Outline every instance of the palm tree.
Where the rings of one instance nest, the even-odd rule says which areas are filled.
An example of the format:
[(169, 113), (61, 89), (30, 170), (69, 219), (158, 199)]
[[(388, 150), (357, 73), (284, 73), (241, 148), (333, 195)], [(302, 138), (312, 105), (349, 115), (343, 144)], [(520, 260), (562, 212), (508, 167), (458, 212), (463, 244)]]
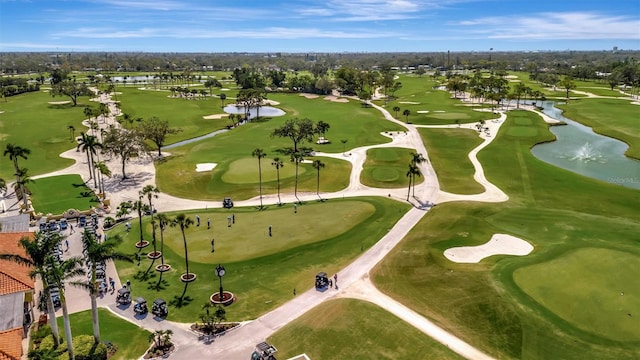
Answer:
[(32, 267), (28, 276), (32, 279), (41, 278), (43, 289), (46, 299), (46, 306), (55, 346), (57, 347), (59, 343), (59, 330), (57, 324), (55, 313), (55, 308), (50, 293), (49, 279), (46, 275), (47, 271), (47, 259), (52, 253), (55, 246), (61, 241), (61, 237), (59, 233), (53, 233), (35, 232), (33, 240), (26, 236), (19, 239), (19, 245), (24, 249), (25, 255), (11, 254), (0, 254), (0, 259), (11, 261), (22, 265)]
[[(411, 158), (411, 163), (416, 166), (422, 163), (426, 162), (426, 160), (422, 154), (420, 153), (413, 153), (411, 154), (412, 160)], [(415, 176), (421, 176), (421, 171), (420, 173), (419, 168), (416, 174), (414, 171), (412, 182), (413, 181), (413, 195), (415, 198)]]
[(144, 196), (140, 195), (137, 201), (134, 202), (132, 209), (137, 210), (139, 222), (139, 229), (140, 239), (138, 243), (137, 242), (137, 246), (141, 249), (144, 242), (143, 233), (142, 222), (142, 218), (144, 213), (147, 209), (147, 205), (142, 201), (143, 197)]
[(92, 118), (94, 113), (93, 109), (90, 107), (85, 107), (83, 110), (83, 114), (88, 117), (88, 119), (90, 122)]
[(117, 248), (123, 240), (120, 236), (116, 236), (110, 237), (103, 242), (99, 242), (93, 233), (85, 230), (82, 235), (81, 239), (83, 244), (85, 258), (90, 266), (90, 279), (86, 282), (72, 282), (71, 284), (88, 290), (91, 300), (91, 304), (93, 324), (93, 335), (96, 343), (100, 343), (100, 332), (97, 301), (99, 285), (96, 275), (98, 264), (111, 260), (120, 260), (129, 262), (133, 262), (131, 256), (117, 251)]
[(290, 154), (290, 160), (295, 163), (295, 178), (294, 195), (296, 199), (300, 202), (300, 200), (297, 196), (298, 182), (299, 164), (305, 159), (303, 159), (303, 155), (300, 151), (295, 151)]
[(222, 103), (221, 107), (224, 108), (224, 104), (227, 97), (226, 94), (225, 95), (224, 93), (220, 94), (221, 105)]
[(99, 190), (103, 195), (103, 199), (106, 198), (106, 191), (104, 185), (104, 176), (111, 177), (112, 173), (111, 171), (104, 161), (100, 161), (94, 164), (97, 169), (98, 169), (98, 173), (100, 176), (100, 183), (101, 189)]
[(152, 185), (147, 185), (138, 193), (142, 196), (146, 196), (148, 200), (148, 207), (151, 214), (152, 232), (153, 252), (151, 256), (155, 259), (157, 257), (156, 238), (155, 234), (154, 214), (152, 202), (153, 197), (158, 198), (157, 194), (161, 191), (158, 188)]
[(0, 178), (0, 192), (8, 190), (7, 189), (7, 184), (5, 180), (6, 179)]
[[(7, 143), (4, 151), (3, 156), (9, 156), (9, 159), (13, 162), (16, 179), (16, 184), (20, 184), (20, 168), (18, 162), (18, 158), (22, 158), (26, 160), (28, 155), (30, 154), (30, 149), (21, 147), (22, 146), (11, 144), (13, 143)], [(23, 197), (25, 202), (25, 207), (28, 204), (26, 199), (24, 189), (20, 188)]]
[(317, 170), (317, 193), (318, 197), (320, 197), (319, 192), (320, 171), (320, 169), (325, 167), (325, 164), (321, 162), (322, 161), (315, 159), (312, 164), (313, 168)]
[(408, 118), (411, 113), (412, 112), (408, 109), (405, 109), (403, 112), (403, 116), (407, 117), (406, 118), (406, 122), (408, 123)]
[(16, 192), (20, 191), (26, 212), (29, 210), (29, 205), (27, 196), (30, 192), (26, 185), (34, 180), (29, 177), (27, 168), (20, 168), (15, 174), (18, 179), (14, 185), (14, 188)]
[(408, 188), (407, 201), (409, 201), (410, 194), (412, 181), (416, 172), (419, 172), (419, 170), (417, 166), (415, 164), (411, 163), (409, 165), (408, 171), (406, 174), (406, 175), (409, 179), (409, 184)]
[(277, 188), (278, 200), (278, 204), (281, 205), (280, 192), (280, 178), (279, 171), (284, 165), (283, 161), (278, 157), (275, 157), (272, 162), (271, 164), (276, 168), (277, 178)]
[(88, 135), (81, 131), (81, 138), (78, 144), (77, 149), (87, 153), (87, 158), (89, 169), (89, 179), (94, 179), (94, 185), (96, 188), (98, 187), (97, 180), (95, 177), (95, 167), (93, 166), (94, 160), (93, 156), (97, 154), (97, 149), (102, 149), (103, 145), (99, 142), (96, 136), (92, 135)]
[(69, 315), (66, 301), (64, 285), (65, 282), (77, 277), (85, 275), (86, 273), (82, 267), (82, 258), (78, 256), (65, 259), (61, 262), (59, 262), (52, 256), (47, 256), (46, 264), (49, 266), (45, 276), (47, 276), (50, 280), (50, 286), (58, 288), (59, 292), (61, 308), (62, 308), (63, 314), (65, 337), (69, 358), (70, 360), (74, 360), (75, 358), (73, 351), (72, 336)]
[(344, 156), (346, 144), (348, 140), (346, 139), (342, 139), (340, 140), (343, 145), (343, 154)]
[(262, 183), (261, 174), (261, 159), (266, 156), (266, 153), (260, 148), (255, 148), (251, 155), (258, 158), (259, 172), (259, 183), (260, 203), (260, 209), (263, 209), (262, 196), (262, 188), (261, 181)]
[(189, 271), (188, 251), (186, 238), (185, 231), (188, 227), (194, 223), (193, 220), (182, 213), (176, 216), (171, 223), (171, 226), (174, 227), (178, 226), (180, 229), (182, 234), (184, 247), (185, 257), (186, 273), (184, 276), (184, 280), (190, 281), (191, 277), (192, 277)]
[(163, 269), (164, 267), (164, 254), (163, 250), (164, 244), (164, 239), (163, 235), (166, 228), (166, 226), (170, 224), (170, 219), (163, 213), (158, 213), (156, 216), (156, 220), (158, 223), (160, 229), (161, 241), (160, 251), (161, 255), (161, 263)]
[(395, 118), (399, 117), (398, 116), (398, 112), (401, 110), (399, 106), (395, 106), (394, 105), (393, 110), (395, 113)]

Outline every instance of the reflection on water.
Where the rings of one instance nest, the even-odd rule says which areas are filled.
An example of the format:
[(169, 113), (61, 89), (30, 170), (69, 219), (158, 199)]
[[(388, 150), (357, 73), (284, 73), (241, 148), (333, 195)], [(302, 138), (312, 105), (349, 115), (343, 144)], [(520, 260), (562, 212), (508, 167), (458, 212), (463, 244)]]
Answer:
[(624, 152), (629, 148), (624, 142), (594, 133), (592, 129), (562, 116), (560, 109), (555, 108), (553, 102), (544, 102), (544, 112), (551, 117), (566, 122), (566, 126), (552, 126), (550, 131), (558, 137), (556, 141), (537, 145), (532, 148), (532, 154), (539, 159), (551, 164), (582, 175), (627, 187), (640, 189), (640, 161), (624, 156)]

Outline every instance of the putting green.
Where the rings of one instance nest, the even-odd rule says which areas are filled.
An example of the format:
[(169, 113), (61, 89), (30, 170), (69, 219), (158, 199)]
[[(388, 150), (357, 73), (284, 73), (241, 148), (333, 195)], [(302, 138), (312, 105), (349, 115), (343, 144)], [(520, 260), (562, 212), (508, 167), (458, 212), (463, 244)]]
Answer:
[[(215, 260), (214, 254), (224, 254), (226, 263), (256, 258), (285, 251), (303, 245), (319, 242), (339, 235), (358, 225), (376, 212), (375, 206), (367, 202), (354, 200), (345, 202), (310, 203), (304, 206), (304, 215), (301, 207), (296, 215), (290, 206), (265, 211), (248, 213), (236, 213), (236, 222), (230, 228), (227, 224), (227, 216), (233, 216), (231, 212), (200, 214), (201, 226), (193, 225), (186, 230), (190, 260), (195, 262), (210, 263)], [(178, 254), (183, 253), (183, 241), (179, 228), (168, 228), (164, 233), (165, 244)], [(215, 239), (215, 253), (211, 252), (211, 238)], [(211, 219), (211, 229), (207, 229), (207, 218)], [(269, 226), (272, 226), (272, 237), (268, 233)], [(151, 228), (148, 223), (145, 230), (150, 232)]]
[(467, 114), (463, 113), (452, 112), (448, 112), (446, 113), (431, 113), (427, 116), (431, 118), (442, 119), (460, 119), (460, 120), (464, 119), (468, 119), (471, 117)]
[[(408, 183), (408, 179), (406, 176), (408, 164), (410, 163), (414, 150), (405, 148), (374, 148), (367, 151), (367, 158), (363, 166), (363, 170), (361, 174), (361, 182), (367, 186), (382, 188), (395, 188), (406, 187)], [(415, 179), (418, 184), (423, 181), (420, 176)]]
[(518, 286), (539, 303), (564, 320), (585, 331), (617, 341), (640, 341), (640, 256), (622, 251), (599, 248), (583, 248), (566, 254), (549, 261), (517, 269), (513, 275)]
[[(246, 157), (236, 160), (231, 163), (228, 170), (220, 177), (224, 182), (234, 184), (254, 184), (258, 182), (259, 175), (258, 172), (258, 162), (257, 158)], [(274, 166), (271, 165), (272, 159), (267, 157), (262, 159), (261, 167), (262, 167), (262, 182), (277, 181), (277, 173)], [(291, 163), (287, 157), (283, 158), (284, 166), (280, 168), (280, 180), (295, 177), (295, 163)], [(307, 171), (305, 167), (299, 166), (298, 172), (300, 176)]]
[(507, 134), (511, 136), (520, 137), (534, 137), (538, 136), (538, 132), (537, 128), (533, 127), (519, 126), (513, 126), (508, 129), (507, 130)]

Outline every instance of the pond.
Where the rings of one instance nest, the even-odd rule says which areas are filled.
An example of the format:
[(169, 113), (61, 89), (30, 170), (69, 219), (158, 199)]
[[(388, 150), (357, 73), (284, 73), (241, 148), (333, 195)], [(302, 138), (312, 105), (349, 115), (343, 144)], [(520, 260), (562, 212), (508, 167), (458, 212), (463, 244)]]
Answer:
[[(268, 106), (261, 106), (259, 110), (259, 115), (261, 116), (272, 117), (285, 115), (285, 112), (282, 110), (274, 107)], [(225, 106), (223, 110), (227, 113), (232, 114), (244, 114), (246, 109), (242, 106), (237, 106), (233, 104)], [(249, 110), (249, 117), (250, 119), (255, 117), (257, 113), (257, 108), (252, 106)]]
[(568, 124), (549, 128), (557, 137), (556, 141), (535, 145), (531, 151), (536, 158), (551, 164), (579, 174), (625, 187), (640, 189), (640, 161), (624, 156), (625, 151), (629, 148), (627, 144), (621, 141), (595, 133), (591, 128), (561, 116), (562, 111), (554, 106), (554, 102), (546, 101), (543, 105), (543, 112), (549, 116)]

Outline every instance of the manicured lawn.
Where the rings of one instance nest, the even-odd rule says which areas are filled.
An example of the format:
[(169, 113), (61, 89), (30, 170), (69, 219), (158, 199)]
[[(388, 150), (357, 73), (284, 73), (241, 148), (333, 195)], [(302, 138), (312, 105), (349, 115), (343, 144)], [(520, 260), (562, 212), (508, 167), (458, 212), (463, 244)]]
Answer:
[(610, 99), (595, 99), (589, 99), (573, 100), (566, 104), (556, 105), (564, 111), (563, 115), (566, 117), (592, 127), (595, 132), (621, 140), (630, 145), (629, 149), (626, 151), (626, 155), (640, 160), (640, 138), (639, 123), (640, 106), (632, 104), (628, 101), (624, 100)]
[(621, 251), (599, 248), (581, 248), (575, 251), (567, 253), (549, 261), (519, 268), (514, 273), (514, 280), (526, 293), (555, 314), (584, 331), (618, 341), (640, 341), (640, 323), (637, 318), (640, 307), (640, 295), (636, 291), (640, 282), (640, 256)]
[[(171, 149), (171, 156), (158, 163), (156, 181), (162, 191), (180, 197), (219, 200), (226, 196), (244, 200), (259, 195), (258, 169), (257, 158), (251, 158), (252, 151), (256, 148), (262, 148), (268, 155), (262, 161), (263, 185), (263, 194), (275, 194), (277, 190), (276, 170), (271, 164), (273, 157), (279, 157), (285, 164), (280, 173), (282, 192), (293, 193), (295, 182), (295, 165), (289, 161), (289, 157), (278, 153), (278, 149), (292, 145), (288, 139), (274, 138), (270, 135), (275, 128), (283, 124), (287, 116), (283, 116), (250, 123), (209, 139)], [(306, 99), (296, 94), (270, 94), (270, 98), (281, 102), (280, 107), (290, 114), (301, 118), (308, 117), (315, 121), (321, 120), (329, 123), (331, 127), (325, 136), (332, 142), (324, 145), (310, 144), (302, 144), (323, 152), (342, 152), (343, 145), (339, 140), (347, 139), (346, 148), (349, 148), (388, 142), (388, 138), (379, 134), (385, 131), (400, 131), (401, 127), (383, 119), (379, 112), (371, 108), (362, 108), (360, 104), (353, 101), (346, 103), (336, 103), (321, 99)], [(320, 159), (326, 166), (321, 170), (320, 192), (330, 192), (344, 189), (348, 184), (351, 165), (346, 161), (331, 158), (315, 157), (307, 160)], [(302, 163), (299, 168), (298, 191), (316, 193), (317, 173), (309, 163)], [(195, 173), (197, 163), (218, 163), (214, 171)]]
[[(169, 320), (194, 322), (201, 311), (201, 307), (212, 293), (218, 290), (218, 279), (214, 274), (214, 265), (224, 264), (227, 272), (223, 280), (224, 288), (237, 295), (237, 301), (227, 308), (227, 318), (232, 321), (253, 319), (289, 300), (293, 287), (302, 292), (312, 287), (315, 274), (319, 271), (336, 272), (351, 262), (364, 251), (377, 242), (410, 207), (406, 204), (384, 198), (331, 199), (326, 202), (311, 202), (298, 206), (296, 215), (291, 205), (280, 208), (274, 205), (260, 212), (253, 208), (235, 208), (231, 211), (222, 209), (184, 212), (193, 220), (198, 214), (201, 219), (201, 227), (193, 225), (186, 230), (190, 262), (189, 268), (198, 278), (187, 286), (178, 279), (185, 270), (184, 253), (181, 234), (174, 229), (168, 229), (164, 235), (166, 244), (164, 248), (165, 261), (174, 268), (161, 276), (151, 269), (149, 278), (140, 277), (152, 265), (145, 253), (152, 251), (152, 245), (142, 250), (142, 265), (117, 262), (117, 268), (121, 281), (132, 280), (132, 297), (142, 296), (150, 300), (160, 296), (170, 303)], [(138, 221), (132, 221), (132, 230), (127, 234), (122, 225), (109, 232), (108, 236), (121, 235), (125, 240), (120, 250), (130, 253), (135, 251), (134, 243), (139, 239)], [(145, 239), (151, 239), (149, 218), (144, 218)], [(226, 217), (235, 213), (236, 223), (227, 228)], [(210, 252), (210, 237), (216, 238), (215, 254)], [(206, 230), (206, 218), (212, 219), (212, 229)], [(273, 237), (268, 237), (268, 225), (273, 225)], [(182, 305), (177, 301), (185, 291)], [(160, 264), (158, 259), (153, 266)]]
[[(117, 347), (117, 351), (111, 359), (120, 360), (125, 360), (137, 358), (143, 355), (149, 346), (148, 336), (150, 332), (139, 327), (114, 315), (106, 309), (98, 309), (99, 314), (101, 338), (103, 342), (109, 341)], [(71, 314), (70, 317), (72, 333), (74, 337), (80, 335), (93, 335), (91, 310)], [(61, 335), (63, 332), (63, 320), (61, 316), (57, 319)]]
[(372, 304), (354, 299), (340, 299), (326, 302), (314, 308), (275, 333), (268, 341), (278, 349), (277, 357), (288, 358), (304, 353), (311, 359), (413, 359), (462, 359), (457, 354), (401, 320)]
[[(363, 166), (363, 170), (361, 174), (361, 181), (365, 186), (384, 188), (398, 188), (408, 186), (408, 179), (406, 175), (408, 170), (408, 164), (411, 162), (412, 156), (415, 150), (403, 148), (375, 148), (367, 151), (367, 158)], [(416, 177), (416, 183), (419, 184), (423, 182), (422, 177)]]
[[(635, 315), (625, 318), (629, 323), (617, 330), (611, 314), (616, 308), (602, 313), (593, 301), (582, 301), (585, 297), (607, 295), (609, 304), (618, 305), (622, 283), (637, 288), (637, 275), (627, 274), (614, 276), (609, 269), (622, 257), (634, 264), (640, 255), (636, 240), (640, 225), (637, 205), (640, 195), (638, 191), (604, 183), (574, 174), (537, 160), (529, 151), (535, 143), (552, 139), (547, 125), (528, 112), (512, 112), (492, 145), (480, 152), (479, 157), (488, 178), (510, 196), (509, 202), (498, 204), (463, 203), (441, 204), (427, 215), (372, 273), (372, 277), (379, 288), (472, 344), (497, 357), (525, 359), (583, 359), (586, 353), (590, 358), (607, 359), (634, 359), (640, 350), (636, 330), (640, 325)], [(459, 264), (448, 261), (442, 254), (447, 248), (463, 245), (477, 245), (485, 242), (495, 233), (509, 233), (531, 242), (535, 248), (533, 253), (525, 257), (493, 256), (477, 264)], [(588, 260), (567, 258), (559, 265), (563, 255), (594, 248), (605, 248), (597, 254), (588, 252)], [(562, 298), (562, 287), (579, 288), (568, 298)], [(528, 131), (511, 131), (515, 127), (530, 127)], [(628, 304), (633, 307), (637, 300), (634, 296)], [(625, 338), (615, 336), (616, 331), (625, 334)], [(607, 324), (605, 328), (595, 328), (596, 324)], [(619, 265), (614, 272), (625, 271)], [(536, 296), (545, 298), (536, 302)], [(574, 311), (583, 311), (579, 317)]]
[[(118, 87), (117, 91), (123, 92), (118, 96), (122, 112), (146, 119), (156, 116), (162, 120), (167, 120), (171, 127), (183, 129), (178, 133), (167, 137), (166, 145), (179, 141), (203, 135), (225, 127), (230, 123), (228, 119), (204, 119), (203, 116), (224, 113), (221, 108), (221, 104), (218, 98), (207, 97), (206, 99), (191, 100), (170, 97), (171, 93), (167, 90), (158, 91), (148, 90), (142, 90), (132, 87)], [(130, 125), (127, 123), (122, 124), (126, 127)], [(207, 89), (203, 87), (197, 87), (201, 89)], [(118, 119), (122, 119), (121, 115)]]
[(452, 193), (463, 194), (473, 194), (482, 192), (485, 189), (472, 178), (475, 170), (471, 162), (468, 157), (468, 153), (483, 142), (476, 131), (465, 129), (452, 129), (418, 128), (421, 137), (429, 153), (429, 157), (432, 164), (437, 175), (441, 190)]
[(68, 209), (87, 210), (92, 206), (96, 206), (99, 202), (94, 192), (85, 185), (82, 179), (79, 175), (60, 175), (62, 176), (49, 177), (38, 179), (29, 184), (28, 186), (32, 193), (32, 200), (35, 211), (39, 213), (48, 214), (61, 214)]
[[(76, 137), (82, 131), (88, 130), (81, 123), (84, 118), (83, 111), (85, 106), (97, 107), (96, 103), (90, 103), (87, 97), (78, 98), (78, 106), (66, 105), (51, 105), (47, 102), (58, 101), (65, 101), (69, 98), (59, 97), (52, 98), (48, 93), (41, 91), (9, 97), (0, 102), (0, 129), (0, 150), (4, 151), (6, 144), (10, 143), (32, 150), (27, 160), (20, 158), (19, 163), (20, 167), (28, 168), (30, 176), (50, 172), (73, 164), (72, 160), (60, 158), (59, 154), (77, 146), (67, 126), (74, 126)], [(0, 176), (8, 181), (14, 178), (14, 171), (12, 162), (5, 156), (0, 163)]]

